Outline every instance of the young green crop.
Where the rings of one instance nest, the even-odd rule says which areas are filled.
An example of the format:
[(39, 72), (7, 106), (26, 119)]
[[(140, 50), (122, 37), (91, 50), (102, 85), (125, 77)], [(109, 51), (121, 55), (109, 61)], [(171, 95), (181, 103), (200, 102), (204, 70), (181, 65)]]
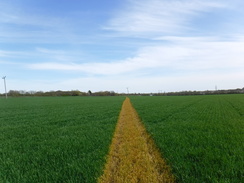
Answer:
[(22, 183), (33, 182), (85, 182), (89, 183), (96, 182), (98, 177), (102, 174), (102, 170), (112, 137), (124, 97), (56, 97), (44, 97), (36, 98), (18, 98), (0, 99), (0, 182)]
[(196, 183), (197, 182), (214, 182), (237, 183), (244, 182), (243, 161), (244, 163), (244, 135), (243, 131), (244, 127), (244, 95), (217, 95), (213, 96), (192, 96), (170, 97), (131, 97), (131, 101), (145, 124), (146, 128), (152, 136), (163, 155), (172, 167), (178, 182)]

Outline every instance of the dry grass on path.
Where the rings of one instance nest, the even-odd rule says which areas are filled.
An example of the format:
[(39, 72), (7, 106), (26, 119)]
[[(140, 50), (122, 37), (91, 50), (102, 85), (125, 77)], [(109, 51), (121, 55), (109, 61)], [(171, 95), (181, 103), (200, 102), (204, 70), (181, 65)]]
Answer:
[(166, 165), (165, 161), (161, 157), (161, 155), (155, 146), (153, 141), (147, 133), (137, 114), (130, 101), (127, 97), (123, 104), (120, 114), (118, 122), (112, 142), (110, 150), (105, 168), (104, 173), (99, 179), (99, 183), (165, 183), (171, 183), (175, 182), (173, 176), (170, 172), (170, 168)]

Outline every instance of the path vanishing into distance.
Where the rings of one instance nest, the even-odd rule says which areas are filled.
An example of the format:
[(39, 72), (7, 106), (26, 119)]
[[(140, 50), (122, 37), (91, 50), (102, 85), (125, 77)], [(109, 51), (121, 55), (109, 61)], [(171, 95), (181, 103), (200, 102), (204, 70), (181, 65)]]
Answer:
[(173, 176), (170, 171), (170, 167), (166, 164), (165, 160), (161, 158), (161, 154), (148, 134), (145, 128), (140, 120), (138, 115), (136, 111), (133, 107), (131, 103), (129, 98), (126, 98), (122, 106), (118, 121), (113, 138), (104, 171), (103, 175), (99, 178), (98, 182), (101, 183), (155, 183), (171, 183), (175, 182)]

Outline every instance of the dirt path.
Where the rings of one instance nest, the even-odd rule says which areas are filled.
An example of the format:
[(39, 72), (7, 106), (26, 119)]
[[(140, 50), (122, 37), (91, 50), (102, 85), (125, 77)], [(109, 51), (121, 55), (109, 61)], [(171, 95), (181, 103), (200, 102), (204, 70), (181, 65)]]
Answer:
[(152, 139), (150, 138), (141, 122), (140, 121), (137, 113), (131, 104), (129, 98), (126, 98), (123, 104), (120, 114), (118, 122), (112, 142), (110, 150), (105, 168), (104, 173), (99, 179), (98, 183), (160, 183), (170, 183), (174, 182), (174, 178), (170, 172), (170, 169), (162, 158), (159, 152), (155, 146)]

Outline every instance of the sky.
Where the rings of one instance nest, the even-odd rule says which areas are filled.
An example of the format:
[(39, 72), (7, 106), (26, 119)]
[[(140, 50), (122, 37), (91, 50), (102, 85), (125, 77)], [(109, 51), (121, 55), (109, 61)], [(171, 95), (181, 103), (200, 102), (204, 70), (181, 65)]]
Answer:
[[(6, 76), (7, 90), (46, 91), (59, 90), (102, 91), (127, 92), (127, 87), (130, 93), (149, 93), (160, 92), (206, 90), (240, 88), (244, 88), (244, 0), (238, 0), (102, 0), (12, 0), (0, 0), (0, 77)], [(4, 84), (3, 79), (0, 83), (0, 93), (4, 93)]]

